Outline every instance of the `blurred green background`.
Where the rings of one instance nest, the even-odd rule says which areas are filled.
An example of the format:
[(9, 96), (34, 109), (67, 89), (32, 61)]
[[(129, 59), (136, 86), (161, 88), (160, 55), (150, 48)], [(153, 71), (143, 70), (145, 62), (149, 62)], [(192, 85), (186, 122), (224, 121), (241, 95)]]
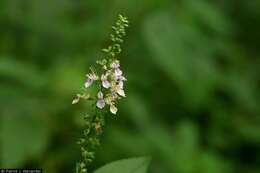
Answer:
[(0, 0), (0, 7), (0, 168), (43, 168), (45, 173), (72, 172), (75, 163), (79, 156), (79, 151), (75, 143), (81, 132), (81, 116), (86, 110), (83, 103), (72, 107), (71, 102), (74, 95), (83, 84), (89, 66), (101, 57), (100, 49), (107, 45), (112, 25), (120, 12), (128, 16), (131, 23), (123, 48), (121, 63), (128, 79), (126, 87), (127, 97), (119, 104), (119, 112), (117, 116), (108, 116), (101, 147), (91, 169), (95, 169), (108, 162), (128, 157), (150, 155), (153, 159), (149, 172), (156, 173), (260, 173), (260, 68), (260, 0), (221, 0), (217, 1), (197, 0), (120, 0), (101, 1), (94, 0)]

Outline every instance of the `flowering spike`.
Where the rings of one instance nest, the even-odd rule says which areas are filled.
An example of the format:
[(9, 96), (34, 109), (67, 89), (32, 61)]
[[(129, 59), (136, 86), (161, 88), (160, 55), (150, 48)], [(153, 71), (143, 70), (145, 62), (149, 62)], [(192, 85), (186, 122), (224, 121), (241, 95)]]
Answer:
[[(104, 115), (105, 113), (104, 108), (108, 107), (111, 113), (115, 115), (118, 111), (118, 108), (116, 106), (118, 102), (122, 97), (126, 97), (124, 89), (124, 83), (127, 79), (123, 76), (123, 72), (120, 67), (120, 63), (118, 59), (121, 52), (121, 45), (123, 42), (123, 38), (126, 34), (125, 30), (128, 26), (128, 21), (126, 17), (119, 15), (116, 24), (112, 28), (112, 32), (110, 36), (111, 41), (111, 45), (107, 46), (108, 47), (101, 50), (104, 52), (104, 58), (96, 61), (96, 66), (90, 67), (90, 72), (86, 76), (87, 78), (84, 84), (84, 90), (82, 94), (78, 94), (76, 98), (72, 100), (72, 104), (79, 103), (80, 99), (84, 99), (90, 101), (94, 101), (93, 108), (95, 113), (92, 115), (84, 116), (85, 125), (85, 129), (83, 131), (83, 138), (77, 143), (80, 145), (82, 158), (80, 162), (76, 166), (75, 173), (89, 173), (87, 168), (93, 160), (95, 156), (94, 149), (100, 144), (99, 137), (104, 125)], [(98, 93), (92, 95), (88, 92), (89, 88), (98, 86)]]

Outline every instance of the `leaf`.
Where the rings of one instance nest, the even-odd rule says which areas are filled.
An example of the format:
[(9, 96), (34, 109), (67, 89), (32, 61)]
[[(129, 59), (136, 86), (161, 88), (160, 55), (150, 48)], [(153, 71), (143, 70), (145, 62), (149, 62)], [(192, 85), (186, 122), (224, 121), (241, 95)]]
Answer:
[(140, 158), (135, 158), (125, 159), (113, 162), (106, 165), (100, 168), (93, 173), (146, 173), (147, 170), (150, 162), (150, 158), (148, 157), (138, 157)]

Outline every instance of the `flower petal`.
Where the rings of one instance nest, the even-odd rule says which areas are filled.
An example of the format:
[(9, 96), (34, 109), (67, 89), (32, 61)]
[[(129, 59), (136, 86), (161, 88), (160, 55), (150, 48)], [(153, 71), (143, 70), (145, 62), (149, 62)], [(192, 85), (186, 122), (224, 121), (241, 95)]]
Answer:
[(117, 90), (117, 92), (120, 96), (125, 97), (126, 97), (124, 90), (120, 88), (120, 89)]
[(88, 78), (84, 85), (86, 89), (87, 87), (88, 89), (89, 85), (90, 87), (93, 82), (93, 80), (89, 78)]
[(77, 97), (73, 99), (72, 104), (75, 104), (79, 102), (81, 100), (79, 99), (81, 98)]
[(102, 80), (102, 86), (105, 88), (109, 88), (110, 86), (110, 82), (109, 84), (108, 80)]
[(100, 90), (97, 95), (98, 99), (103, 99), (103, 94)]
[(113, 104), (111, 106), (110, 104), (110, 109), (111, 113), (116, 114), (118, 110)]
[(118, 84), (121, 89), (123, 89), (124, 83), (123, 81), (119, 81), (119, 83)]
[(124, 73), (118, 68), (116, 68), (115, 71), (114, 71), (116, 76), (120, 76)]
[(97, 107), (101, 109), (103, 109), (105, 107), (105, 103), (104, 99), (99, 99), (96, 104)]

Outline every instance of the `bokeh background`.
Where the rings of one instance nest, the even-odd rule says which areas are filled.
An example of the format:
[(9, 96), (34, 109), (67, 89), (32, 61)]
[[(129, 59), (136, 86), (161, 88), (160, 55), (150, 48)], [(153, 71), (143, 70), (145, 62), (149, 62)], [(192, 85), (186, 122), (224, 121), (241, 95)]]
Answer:
[(0, 168), (43, 168), (46, 173), (72, 172), (75, 162), (79, 157), (79, 151), (75, 143), (81, 132), (82, 114), (86, 111), (84, 103), (72, 107), (71, 102), (74, 95), (83, 84), (89, 66), (101, 57), (100, 49), (108, 44), (111, 27), (119, 13), (127, 15), (132, 23), (123, 47), (124, 51), (121, 58), (122, 67), (128, 79), (126, 91), (128, 98), (121, 101), (118, 116), (107, 115), (106, 127), (97, 158), (90, 169), (94, 169), (108, 162), (128, 157), (150, 155), (153, 159), (148, 173), (260, 173), (260, 167), (260, 24), (260, 0), (221, 0), (217, 1), (201, 0), (112, 0), (106, 1), (85, 0), (0, 0), (0, 7)]

